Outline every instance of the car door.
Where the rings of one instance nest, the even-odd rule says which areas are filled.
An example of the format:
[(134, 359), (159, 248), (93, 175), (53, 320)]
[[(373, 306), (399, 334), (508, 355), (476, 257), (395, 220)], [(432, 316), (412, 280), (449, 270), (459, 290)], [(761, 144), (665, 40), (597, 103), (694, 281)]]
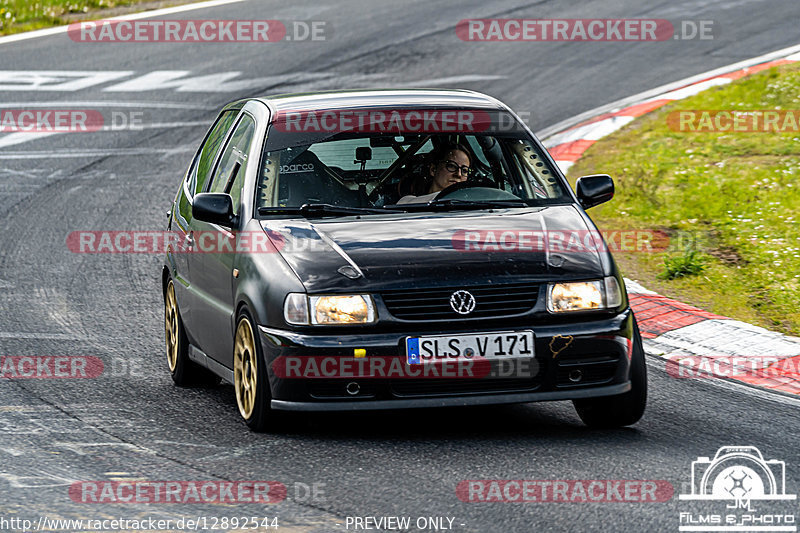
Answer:
[[(196, 254), (200, 270), (194, 273), (198, 284), (195, 322), (199, 329), (197, 335), (201, 347), (207, 355), (229, 367), (232, 356), (233, 332), (231, 327), (234, 318), (233, 297), (234, 280), (233, 273), (236, 246), (235, 233), (239, 228), (229, 228), (196, 220), (195, 244), (201, 253)], [(230, 194), (233, 200), (234, 214), (240, 214), (243, 182), (249, 160), (249, 155), (254, 136), (256, 123), (253, 117), (243, 112), (223, 149), (206, 192)]]
[(191, 203), (194, 195), (204, 190), (212, 174), (215, 162), (238, 114), (237, 109), (223, 111), (216, 119), (196, 153), (176, 198), (173, 208), (171, 231), (177, 233), (176, 240), (180, 243), (171, 255), (172, 276), (175, 281), (176, 296), (189, 338), (194, 342), (197, 330), (192, 321), (193, 311), (197, 301), (193, 280), (193, 271), (198, 269), (200, 265), (194, 264), (197, 258), (193, 252), (193, 238), (192, 233), (195, 225), (191, 210)]

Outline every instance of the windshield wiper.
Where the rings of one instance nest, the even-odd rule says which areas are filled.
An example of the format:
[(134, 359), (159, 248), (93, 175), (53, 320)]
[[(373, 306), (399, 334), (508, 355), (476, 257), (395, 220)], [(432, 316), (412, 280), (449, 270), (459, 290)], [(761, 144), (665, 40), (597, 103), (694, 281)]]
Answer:
[(530, 207), (524, 200), (479, 200), (475, 201), (455, 199), (444, 199), (439, 201), (435, 200), (428, 203), (413, 204), (415, 203), (402, 204), (400, 207), (409, 211), (417, 211), (440, 210), (444, 211), (451, 210), (461, 210), (484, 209), (498, 208), (521, 207)]
[(297, 214), (306, 217), (312, 217), (330, 215), (354, 215), (373, 214), (398, 213), (402, 211), (392, 209), (339, 206), (323, 203), (311, 203), (296, 207), (264, 206), (258, 209), (259, 215), (288, 214)]

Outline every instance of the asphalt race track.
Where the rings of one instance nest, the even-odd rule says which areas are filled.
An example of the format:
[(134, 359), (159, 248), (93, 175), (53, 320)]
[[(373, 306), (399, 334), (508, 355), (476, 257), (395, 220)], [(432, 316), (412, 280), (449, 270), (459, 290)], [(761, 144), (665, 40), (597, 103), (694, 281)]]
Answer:
[[(455, 532), (616, 531), (678, 531), (680, 511), (704, 509), (701, 504), (677, 499), (690, 485), (692, 462), (726, 445), (757, 446), (767, 459), (785, 461), (786, 493), (796, 494), (800, 484), (799, 401), (786, 396), (708, 381), (669, 378), (661, 361), (649, 361), (650, 399), (644, 419), (633, 428), (593, 432), (582, 425), (570, 403), (527, 404), (520, 406), (298, 417), (280, 434), (254, 434), (239, 420), (232, 386), (189, 390), (173, 387), (165, 362), (159, 254), (73, 254), (65, 243), (70, 232), (84, 230), (164, 230), (165, 214), (192, 155), (220, 106), (233, 99), (260, 94), (365, 87), (461, 87), (494, 95), (522, 114), (535, 132), (590, 109), (663, 84), (796, 44), (800, 7), (797, 0), (719, 0), (639, 1), (360, 1), (280, 2), (254, 0), (163, 17), (170, 19), (268, 19), (325, 22), (326, 38), (323, 42), (156, 44), (74, 42), (65, 34), (0, 44), (0, 108), (95, 109), (138, 121), (135, 129), (50, 135), (0, 133), (0, 356), (94, 356), (103, 360), (104, 372), (95, 379), (0, 379), (0, 518), (117, 518), (278, 517), (281, 531), (346, 531), (347, 517), (450, 517)], [(714, 39), (649, 42), (465, 42), (456, 37), (455, 24), (463, 18), (649, 18), (714, 21)], [(93, 504), (72, 500), (68, 488), (77, 481), (106, 480), (275, 480), (289, 488), (286, 500), (275, 504)], [(455, 490), (460, 481), (477, 479), (586, 480), (665, 480), (675, 488), (671, 500), (659, 503), (477, 503), (460, 501)], [(18, 72), (39, 73), (36, 84)], [(306, 489), (317, 484), (316, 498)]]

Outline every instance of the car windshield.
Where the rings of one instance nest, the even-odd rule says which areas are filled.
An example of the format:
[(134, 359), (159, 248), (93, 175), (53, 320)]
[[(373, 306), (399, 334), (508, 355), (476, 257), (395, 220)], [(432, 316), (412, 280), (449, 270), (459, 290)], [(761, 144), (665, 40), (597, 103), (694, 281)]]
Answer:
[[(261, 163), (257, 208), (261, 215), (271, 215), (289, 212), (336, 215), (353, 214), (362, 208), (367, 215), (381, 208), (394, 210), (481, 209), (534, 206), (572, 201), (569, 193), (538, 145), (510, 114), (502, 112), (466, 111), (361, 111), (348, 114), (340, 110), (335, 112), (304, 112), (279, 114), (270, 128)], [(314, 205), (315, 209), (299, 210), (304, 206)]]

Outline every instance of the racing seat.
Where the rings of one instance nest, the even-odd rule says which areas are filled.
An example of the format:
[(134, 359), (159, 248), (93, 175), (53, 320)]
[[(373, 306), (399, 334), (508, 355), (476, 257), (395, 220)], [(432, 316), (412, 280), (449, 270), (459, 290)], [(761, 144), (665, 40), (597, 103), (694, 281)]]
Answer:
[(408, 195), (420, 196), (427, 193), (426, 189), (428, 184), (427, 175), (428, 161), (430, 153), (424, 153), (422, 154), (417, 154), (411, 157), (409, 162), (405, 165), (406, 173), (400, 179), (397, 185), (398, 199)]
[(278, 186), (278, 205), (293, 206), (298, 206), (308, 203), (322, 203), (346, 206), (361, 206), (363, 202), (358, 190), (351, 190), (328, 172), (326, 167), (312, 151), (306, 149), (298, 154), (287, 151), (282, 154), (280, 166), (280, 176)]

